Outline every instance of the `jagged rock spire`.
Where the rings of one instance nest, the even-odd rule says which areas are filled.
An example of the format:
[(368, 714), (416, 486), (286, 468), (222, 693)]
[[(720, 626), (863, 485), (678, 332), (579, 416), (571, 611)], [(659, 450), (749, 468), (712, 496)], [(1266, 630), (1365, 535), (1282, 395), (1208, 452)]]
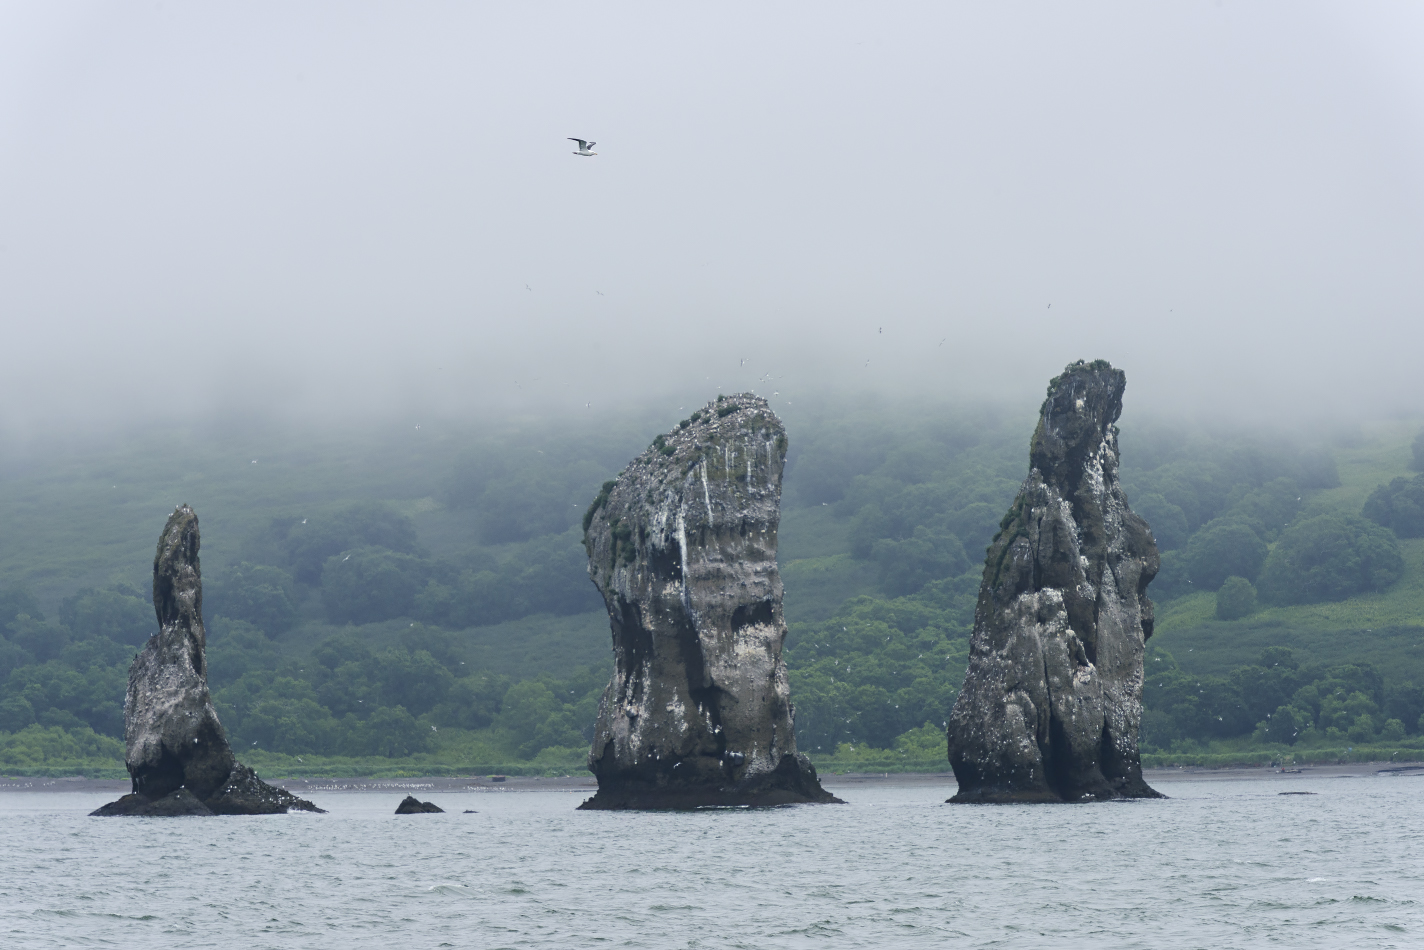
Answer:
[(94, 812), (99, 815), (163, 815), (280, 813), (292, 808), (319, 811), (314, 805), (265, 783), (235, 759), (210, 698), (205, 655), (206, 635), (202, 617), (202, 585), (199, 555), (200, 537), (196, 513), (186, 504), (174, 509), (160, 537), (153, 565), (153, 601), (159, 628), (131, 664), (125, 706), (126, 765), (132, 780), (133, 793)]
[(1047, 802), (1160, 796), (1142, 780), (1138, 747), (1145, 641), (1152, 634), (1153, 608), (1145, 590), (1159, 568), (1159, 556), (1147, 523), (1130, 510), (1118, 480), (1117, 427), (1126, 376), (1103, 361), (1073, 363), (1050, 384), (1030, 450), (1031, 470), (988, 551), (978, 602), (966, 678), (949, 723), (949, 757), (960, 788), (953, 802)]

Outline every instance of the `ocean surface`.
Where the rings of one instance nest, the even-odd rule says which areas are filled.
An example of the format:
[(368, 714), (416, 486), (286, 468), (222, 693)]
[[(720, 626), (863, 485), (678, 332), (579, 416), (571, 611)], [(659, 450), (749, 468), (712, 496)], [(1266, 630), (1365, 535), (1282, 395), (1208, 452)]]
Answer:
[(0, 795), (0, 947), (349, 948), (847, 948), (1072, 948), (1424, 947), (1424, 776), (1176, 781), (1161, 785), (1169, 800), (1069, 806), (947, 806), (952, 785), (830, 787), (850, 804), (676, 814), (575, 812), (586, 791), (415, 792), (451, 813), (396, 817), (391, 813), (405, 791), (311, 793), (331, 814), (242, 818), (102, 819), (85, 816), (113, 794), (11, 791)]

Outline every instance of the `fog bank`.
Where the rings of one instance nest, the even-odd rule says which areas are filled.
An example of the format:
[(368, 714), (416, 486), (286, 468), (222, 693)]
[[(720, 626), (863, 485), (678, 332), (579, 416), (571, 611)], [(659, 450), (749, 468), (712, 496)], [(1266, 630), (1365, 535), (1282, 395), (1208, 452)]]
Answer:
[[(875, 8), (846, 4), (698, 8), (255, 3), (218, 8), (170, 3), (10, 4), (0, 13), (0, 415), (7, 431), (24, 434), (222, 415), (311, 421), (612, 412), (654, 399), (678, 406), (749, 388), (783, 402), (855, 393), (1037, 404), (1047, 379), (1074, 358), (1105, 358), (1129, 372), (1128, 405), (1149, 410), (1283, 419), (1418, 411), (1424, 217), (1424, 13), (1415, 5), (1217, 4)], [(568, 135), (596, 140), (597, 158), (575, 157)]]

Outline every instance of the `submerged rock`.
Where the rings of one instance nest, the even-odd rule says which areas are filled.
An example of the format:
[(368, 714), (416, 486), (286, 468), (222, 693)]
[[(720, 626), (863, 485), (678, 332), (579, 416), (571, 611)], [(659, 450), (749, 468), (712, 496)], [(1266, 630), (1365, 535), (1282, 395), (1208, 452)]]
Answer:
[[(153, 600), (159, 628), (131, 664), (125, 708), (126, 765), (132, 779), (133, 793), (92, 813), (96, 815), (217, 814), (283, 814), (290, 809), (321, 811), (313, 804), (261, 781), (251, 769), (235, 761), (210, 698), (205, 661), (206, 634), (203, 623), (198, 520), (192, 509), (183, 504), (170, 516), (159, 541), (153, 568)], [(189, 798), (204, 811), (193, 810)]]
[(1160, 797), (1142, 778), (1138, 746), (1145, 642), (1152, 632), (1153, 606), (1145, 590), (1159, 568), (1159, 555), (1147, 523), (1130, 510), (1118, 480), (1117, 427), (1126, 376), (1103, 361), (1074, 363), (1051, 382), (1031, 446), (1031, 469), (988, 552), (978, 600), (966, 678), (948, 725), (949, 756), (959, 787), (951, 802), (1051, 802)]
[(421, 802), (411, 795), (407, 797), (399, 804), (394, 814), (399, 815), (429, 813), (444, 813), (443, 809), (430, 802)]
[(787, 676), (781, 653), (786, 631), (776, 553), (781, 485), (787, 442), (783, 426), (761, 397), (744, 394), (717, 400), (656, 441), (600, 492), (583, 521), (591, 576), (604, 599), (611, 621), (615, 671), (602, 700), (588, 766), (598, 779), (598, 793), (580, 807), (588, 809), (665, 809), (839, 801), (821, 787), (811, 762), (796, 750)]

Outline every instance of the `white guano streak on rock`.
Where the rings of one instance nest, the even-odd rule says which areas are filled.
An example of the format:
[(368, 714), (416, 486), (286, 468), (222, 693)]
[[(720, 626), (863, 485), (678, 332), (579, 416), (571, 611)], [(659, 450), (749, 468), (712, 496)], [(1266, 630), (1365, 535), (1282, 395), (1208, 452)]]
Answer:
[(676, 533), (680, 554), (680, 571), (681, 585), (680, 599), (685, 613), (691, 618), (693, 615), (687, 578), (689, 568), (687, 554), (686, 524), (685, 517), (685, 504), (680, 505), (676, 526)]
[[(706, 471), (707, 464), (705, 459), (699, 463), (699, 472), (704, 493), (704, 499), (707, 511), (709, 528), (713, 526), (713, 514), (710, 502), (710, 493)], [(684, 571), (687, 569), (684, 564)]]
[(673, 715), (680, 735), (686, 735), (688, 728), (686, 717), (686, 706), (674, 687), (671, 700), (665, 706), (666, 711)]

